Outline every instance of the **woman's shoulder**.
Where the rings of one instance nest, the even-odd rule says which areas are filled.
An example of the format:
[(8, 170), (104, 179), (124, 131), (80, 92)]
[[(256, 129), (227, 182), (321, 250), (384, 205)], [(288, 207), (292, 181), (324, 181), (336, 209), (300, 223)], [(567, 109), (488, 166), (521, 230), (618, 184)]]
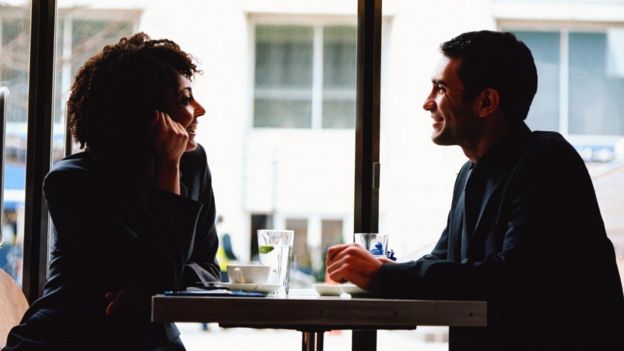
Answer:
[(90, 171), (92, 168), (92, 163), (91, 158), (88, 152), (81, 152), (68, 156), (60, 161), (55, 162), (49, 173), (46, 176), (44, 182), (44, 190), (48, 190), (51, 188), (62, 186), (64, 184), (70, 184), (74, 186), (78, 186), (89, 178)]
[(51, 172), (72, 172), (70, 171), (81, 172), (88, 171), (91, 167), (91, 158), (89, 152), (80, 152), (68, 156), (54, 163)]

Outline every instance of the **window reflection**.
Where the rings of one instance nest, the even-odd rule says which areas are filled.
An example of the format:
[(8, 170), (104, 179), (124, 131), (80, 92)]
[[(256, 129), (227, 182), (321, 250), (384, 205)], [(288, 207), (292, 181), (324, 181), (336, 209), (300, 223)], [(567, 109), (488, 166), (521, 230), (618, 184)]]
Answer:
[(1, 211), (2, 218), (1, 229), (4, 244), (0, 249), (0, 267), (21, 285), (22, 278), (24, 230), (24, 215), (26, 140), (28, 108), (28, 100), (30, 32), (30, 4), (26, 3), (20, 4), (18, 0), (14, 5), (0, 4), (0, 85), (7, 93), (4, 107), (5, 127), (4, 174), (4, 200)]

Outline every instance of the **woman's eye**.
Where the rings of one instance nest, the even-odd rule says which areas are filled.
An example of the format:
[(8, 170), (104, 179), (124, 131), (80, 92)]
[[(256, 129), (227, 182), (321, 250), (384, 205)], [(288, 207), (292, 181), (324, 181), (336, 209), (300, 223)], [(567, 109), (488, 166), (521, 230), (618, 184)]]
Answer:
[(181, 105), (185, 106), (189, 104), (191, 102), (192, 98), (193, 97), (184, 96), (186, 97), (182, 97), (179, 101)]

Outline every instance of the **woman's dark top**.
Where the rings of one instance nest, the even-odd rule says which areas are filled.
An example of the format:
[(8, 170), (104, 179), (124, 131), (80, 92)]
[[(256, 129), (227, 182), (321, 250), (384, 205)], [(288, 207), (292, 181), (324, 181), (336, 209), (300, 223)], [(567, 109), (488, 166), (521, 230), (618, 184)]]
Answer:
[[(150, 322), (150, 295), (168, 290), (176, 290), (193, 283), (219, 280), (219, 268), (215, 259), (218, 243), (215, 225), (215, 207), (210, 174), (204, 149), (200, 145), (195, 151), (184, 153), (181, 162), (181, 195), (158, 190), (144, 177), (134, 177), (122, 171), (112, 171), (96, 163), (88, 152), (77, 153), (58, 162), (44, 180), (44, 192), (54, 227), (49, 273), (42, 297), (32, 304), (19, 326), (12, 329), (5, 350), (146, 350), (169, 343), (178, 337), (179, 332), (173, 323)], [(108, 303), (104, 297), (106, 292), (120, 290), (129, 286), (132, 290), (144, 293), (143, 304), (134, 305), (111, 316), (104, 315)]]

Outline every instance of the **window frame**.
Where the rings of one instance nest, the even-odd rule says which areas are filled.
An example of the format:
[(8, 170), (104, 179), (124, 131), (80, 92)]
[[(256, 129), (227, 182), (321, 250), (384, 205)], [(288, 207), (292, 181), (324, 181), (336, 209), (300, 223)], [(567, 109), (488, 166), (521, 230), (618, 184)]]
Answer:
[[(250, 113), (248, 124), (252, 130), (280, 130), (289, 129), (312, 130), (350, 130), (354, 128), (331, 128), (323, 127), (323, 73), (324, 28), (328, 26), (352, 26), (357, 29), (358, 25), (356, 17), (345, 15), (304, 15), (295, 17), (291, 14), (258, 14), (249, 14), (248, 18), (249, 34), (250, 70), (249, 79)], [(256, 89), (255, 84), (256, 62), (256, 54), (255, 50), (256, 40), (255, 29), (257, 25), (290, 25), (308, 27), (312, 27), (313, 37), (312, 85), (311, 108), (311, 118), (310, 127), (297, 128), (283, 127), (255, 127), (255, 107)], [(357, 94), (354, 90), (354, 100)]]
[(604, 21), (570, 21), (540, 20), (499, 20), (497, 22), (497, 28), (503, 31), (516, 32), (516, 31), (529, 32), (551, 32), (559, 34), (559, 87), (558, 106), (559, 110), (558, 123), (558, 132), (565, 136), (573, 145), (614, 145), (617, 141), (623, 139), (624, 135), (578, 134), (570, 133), (569, 122), (569, 59), (570, 55), (569, 48), (569, 36), (571, 32), (607, 34), (609, 29), (617, 29), (624, 30), (624, 22)]

